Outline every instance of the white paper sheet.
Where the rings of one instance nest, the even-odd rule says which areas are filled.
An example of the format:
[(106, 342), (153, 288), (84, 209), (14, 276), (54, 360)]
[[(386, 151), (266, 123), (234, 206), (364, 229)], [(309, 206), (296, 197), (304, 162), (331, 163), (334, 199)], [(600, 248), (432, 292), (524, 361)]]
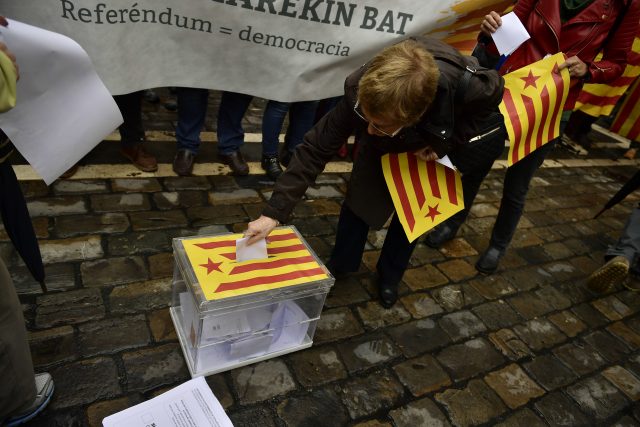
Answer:
[(250, 237), (246, 237), (236, 240), (236, 261), (239, 262), (258, 259), (264, 259), (268, 258), (266, 241), (267, 240), (263, 239), (251, 245), (247, 246), (247, 242)]
[(187, 382), (150, 400), (137, 405), (105, 418), (103, 422), (103, 427), (147, 427), (151, 426), (160, 427), (183, 427), (187, 426), (208, 427), (233, 427), (232, 423), (215, 397), (203, 377), (198, 377)]
[(452, 163), (450, 159), (446, 154), (443, 158), (436, 159), (436, 163), (437, 162), (451, 169), (456, 170), (457, 170), (455, 166)]
[(123, 122), (122, 117), (114, 100), (96, 73), (87, 54), (76, 42), (65, 36), (9, 19), (9, 27), (0, 27), (0, 36), (3, 41), (16, 56), (20, 72), (17, 88), (17, 102), (15, 108), (6, 113), (0, 115), (0, 126), (13, 142), (16, 147), (48, 185), (84, 156)]
[(502, 21), (501, 25), (492, 36), (493, 39), (500, 54), (505, 55), (509, 55), (523, 43), (531, 37), (517, 16), (512, 12), (511, 12), (501, 17)]

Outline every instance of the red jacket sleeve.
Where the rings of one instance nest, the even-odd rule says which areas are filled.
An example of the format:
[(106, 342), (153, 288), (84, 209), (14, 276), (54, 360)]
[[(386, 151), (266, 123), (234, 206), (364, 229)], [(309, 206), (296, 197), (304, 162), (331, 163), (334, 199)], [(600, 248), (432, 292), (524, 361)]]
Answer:
[(628, 60), (628, 55), (631, 49), (634, 39), (640, 32), (640, 0), (628, 0), (631, 2), (617, 28), (604, 47), (602, 60), (593, 62), (589, 65), (589, 69), (591, 76), (590, 82), (595, 83), (607, 83), (612, 81), (619, 77), (623, 72)]

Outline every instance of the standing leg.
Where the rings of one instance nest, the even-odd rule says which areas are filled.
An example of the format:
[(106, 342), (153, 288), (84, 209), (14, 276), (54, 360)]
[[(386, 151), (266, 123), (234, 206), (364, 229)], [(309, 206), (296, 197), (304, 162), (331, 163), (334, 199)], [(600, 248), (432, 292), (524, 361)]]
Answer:
[(177, 147), (177, 151), (173, 161), (173, 169), (179, 176), (187, 176), (191, 175), (196, 154), (198, 153), (201, 141), (200, 134), (204, 126), (207, 108), (208, 98), (208, 90), (196, 88), (181, 88), (177, 88), (178, 121), (176, 131)]
[(359, 269), (369, 229), (369, 225), (354, 213), (343, 202), (337, 227), (336, 238), (333, 250), (327, 265), (334, 276), (338, 277), (345, 273), (357, 271)]
[(145, 150), (142, 143), (144, 142), (145, 138), (142, 122), (141, 102), (142, 104), (143, 91), (137, 91), (130, 94), (113, 96), (122, 114), (124, 122), (119, 128), (121, 139), (121, 154), (132, 162), (135, 167), (146, 172), (155, 172), (158, 168), (156, 158)]
[(220, 159), (231, 167), (234, 174), (239, 175), (248, 175), (249, 169), (240, 151), (240, 148), (244, 142), (244, 131), (242, 127), (242, 119), (250, 104), (253, 96), (238, 93), (228, 92), (223, 92), (219, 109), (217, 124), (218, 150)]
[(276, 101), (270, 100), (265, 108), (262, 124), (262, 154), (261, 165), (270, 179), (275, 180), (281, 175), (283, 171), (280, 165), (278, 154), (279, 137), (286, 116), (290, 106), (290, 103)]

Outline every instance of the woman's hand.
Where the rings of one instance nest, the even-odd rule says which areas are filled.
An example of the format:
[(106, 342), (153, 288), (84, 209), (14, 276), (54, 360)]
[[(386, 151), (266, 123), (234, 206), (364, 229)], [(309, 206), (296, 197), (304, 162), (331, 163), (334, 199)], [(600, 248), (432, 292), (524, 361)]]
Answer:
[(481, 24), (480, 28), (482, 33), (489, 37), (501, 26), (502, 22), (500, 15), (496, 11), (492, 11), (487, 15), (485, 17)]
[(424, 148), (419, 150), (413, 153), (420, 159), (426, 161), (430, 161), (439, 159), (439, 157), (431, 147), (426, 147)]
[(569, 72), (571, 78), (583, 78), (587, 74), (588, 70), (588, 66), (581, 60), (577, 56), (573, 56), (566, 59), (566, 61), (557, 68), (560, 70), (567, 68)]
[(267, 216), (261, 215), (259, 218), (249, 223), (247, 229), (244, 233), (244, 237), (249, 237), (251, 238), (247, 241), (247, 245), (250, 245), (262, 239), (267, 237), (274, 228), (278, 226), (278, 221)]

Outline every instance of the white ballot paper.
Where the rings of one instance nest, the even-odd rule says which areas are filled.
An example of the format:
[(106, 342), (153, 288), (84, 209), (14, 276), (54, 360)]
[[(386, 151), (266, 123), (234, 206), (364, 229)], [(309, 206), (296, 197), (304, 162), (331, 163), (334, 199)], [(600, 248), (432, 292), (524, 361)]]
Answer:
[(203, 377), (198, 377), (187, 382), (150, 400), (137, 405), (105, 418), (103, 422), (103, 427), (233, 427), (233, 425), (209, 387)]
[(456, 170), (457, 170), (455, 166), (452, 163), (450, 159), (446, 154), (443, 158), (436, 159), (436, 163), (437, 162), (451, 169)]
[(492, 36), (493, 39), (500, 54), (505, 55), (509, 55), (514, 51), (524, 42), (531, 37), (517, 16), (512, 12), (511, 12), (501, 17), (502, 21), (501, 25)]
[(267, 249), (267, 244), (265, 238), (249, 246), (246, 244), (249, 238), (248, 236), (244, 238), (238, 239), (236, 241), (236, 261), (240, 262), (257, 259), (264, 259), (268, 258)]
[(0, 38), (16, 56), (20, 74), (17, 86), (17, 102), (13, 109), (0, 115), (0, 127), (13, 142), (15, 146), (48, 185), (78, 161), (124, 121), (114, 100), (96, 73), (86, 52), (76, 42), (65, 36), (9, 19), (9, 27), (0, 27)]

